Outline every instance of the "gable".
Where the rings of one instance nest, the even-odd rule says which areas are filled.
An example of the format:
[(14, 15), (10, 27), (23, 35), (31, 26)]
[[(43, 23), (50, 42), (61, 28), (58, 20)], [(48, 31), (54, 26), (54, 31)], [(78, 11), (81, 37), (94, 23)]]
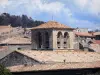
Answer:
[(37, 64), (41, 63), (36, 60), (22, 54), (16, 51), (15, 51), (11, 53), (0, 60), (0, 64), (4, 65), (6, 67), (10, 66), (23, 65), (27, 65), (25, 64), (30, 65)]

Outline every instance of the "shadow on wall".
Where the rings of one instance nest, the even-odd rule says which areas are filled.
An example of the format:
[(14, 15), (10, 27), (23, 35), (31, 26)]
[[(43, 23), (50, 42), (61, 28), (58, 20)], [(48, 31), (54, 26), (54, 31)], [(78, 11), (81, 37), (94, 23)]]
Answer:
[(80, 42), (79, 44), (79, 49), (84, 50), (84, 48), (82, 44)]
[(89, 48), (87, 49), (91, 52), (95, 52), (93, 49)]

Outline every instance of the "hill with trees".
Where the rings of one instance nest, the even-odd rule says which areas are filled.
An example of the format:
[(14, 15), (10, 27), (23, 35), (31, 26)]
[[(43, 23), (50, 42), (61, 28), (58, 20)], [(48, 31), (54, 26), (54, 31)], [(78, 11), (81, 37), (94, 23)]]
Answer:
[(26, 15), (17, 16), (19, 15), (15, 16), (17, 15), (11, 15), (8, 13), (2, 13), (0, 16), (0, 25), (9, 25), (9, 24), (13, 27), (19, 27), (17, 26), (28, 27), (32, 27), (37, 26), (44, 23), (45, 22), (41, 21), (34, 20), (30, 17), (29, 17)]

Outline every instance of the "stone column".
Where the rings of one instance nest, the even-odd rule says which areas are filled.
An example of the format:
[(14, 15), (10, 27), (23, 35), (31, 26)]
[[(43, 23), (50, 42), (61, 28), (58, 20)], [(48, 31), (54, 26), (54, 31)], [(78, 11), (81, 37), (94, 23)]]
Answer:
[(74, 36), (75, 38), (73, 31), (71, 31), (70, 33), (69, 31), (69, 35), (70, 45), (70, 49), (74, 49)]
[(52, 35), (52, 49), (56, 50), (57, 48), (58, 50), (57, 45), (57, 31), (55, 30), (53, 30)]
[(53, 31), (50, 31), (49, 34), (49, 49), (53, 49)]
[(59, 49), (64, 49), (64, 32), (62, 32), (62, 36), (60, 41), (61, 45), (60, 43), (61, 47), (60, 45), (61, 48)]

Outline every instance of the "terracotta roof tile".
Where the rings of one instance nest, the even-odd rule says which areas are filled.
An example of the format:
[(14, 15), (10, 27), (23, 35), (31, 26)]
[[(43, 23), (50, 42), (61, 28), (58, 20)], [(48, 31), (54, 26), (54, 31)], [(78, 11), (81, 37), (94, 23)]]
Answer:
[(54, 21), (49, 21), (49, 22), (42, 24), (36, 27), (31, 28), (34, 29), (40, 29), (53, 28), (63, 28), (72, 29), (74, 28), (70, 28), (70, 27), (59, 23)]
[(100, 32), (94, 32), (94, 35), (100, 35)]
[(0, 42), (2, 44), (8, 44), (6, 43), (11, 44), (31, 44), (31, 43), (30, 39), (21, 37), (11, 37), (13, 38), (9, 38)]
[(95, 44), (100, 44), (100, 40), (93, 40), (92, 42)]
[(56, 70), (67, 69), (65, 70), (70, 69), (76, 69), (89, 68), (98, 68), (96, 67), (100, 68), (100, 62), (94, 62), (90, 63), (91, 62), (87, 63), (62, 63), (48, 64), (34, 65), (30, 65), (26, 66), (22, 65), (17, 66), (7, 67), (7, 69), (8, 69), (12, 72), (26, 72), (31, 71), (29, 72), (34, 71), (39, 71), (52, 70)]
[(60, 52), (56, 51), (41, 51), (27, 50), (18, 50), (17, 52), (21, 53), (22, 54), (32, 58), (40, 62), (50, 63), (59, 62), (65, 62), (62, 60), (66, 60), (66, 62), (87, 62), (100, 61), (100, 54), (93, 52), (94, 53), (90, 52), (72, 52), (64, 51)]
[(79, 36), (83, 36), (94, 37), (91, 33), (83, 32), (75, 32), (75, 34)]
[(7, 32), (11, 31), (12, 29), (12, 27), (8, 25), (9, 26), (6, 26), (0, 25), (0, 33)]

